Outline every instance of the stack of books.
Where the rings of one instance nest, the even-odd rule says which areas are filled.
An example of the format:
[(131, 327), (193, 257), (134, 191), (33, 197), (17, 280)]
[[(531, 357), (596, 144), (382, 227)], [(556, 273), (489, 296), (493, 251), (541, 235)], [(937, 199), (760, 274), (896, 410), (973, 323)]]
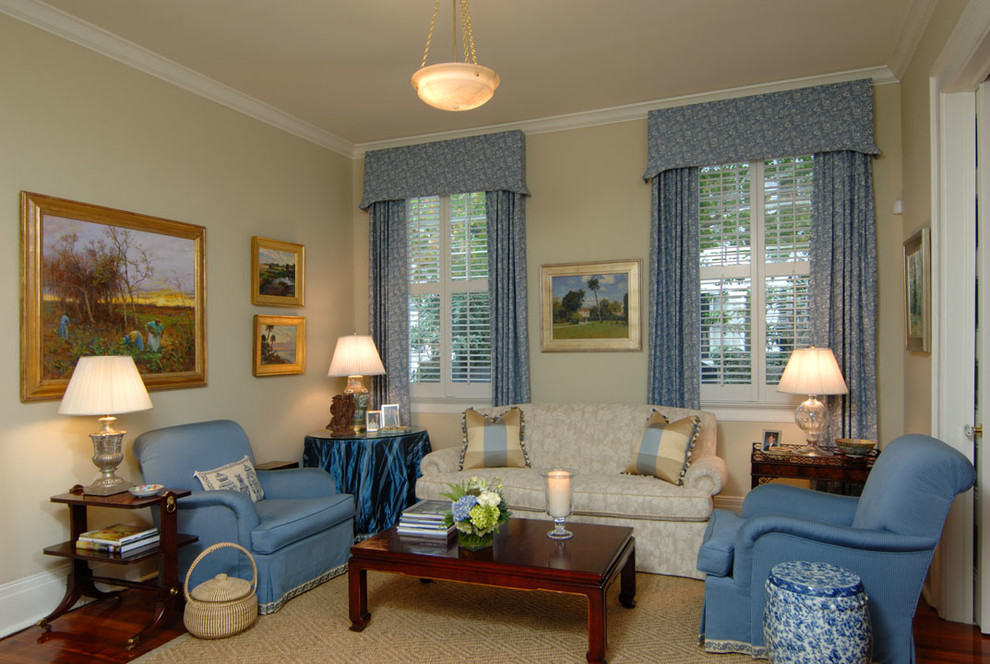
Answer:
[(449, 526), (444, 526), (444, 517), (450, 510), (451, 501), (431, 500), (422, 500), (403, 511), (396, 529), (403, 538), (411, 538), (446, 539), (452, 536), (456, 531), (453, 525)]
[(77, 539), (75, 548), (90, 550), (105, 553), (114, 553), (123, 554), (140, 548), (157, 544), (160, 538), (158, 528), (141, 525), (121, 524), (116, 524), (105, 528), (92, 530), (82, 533)]

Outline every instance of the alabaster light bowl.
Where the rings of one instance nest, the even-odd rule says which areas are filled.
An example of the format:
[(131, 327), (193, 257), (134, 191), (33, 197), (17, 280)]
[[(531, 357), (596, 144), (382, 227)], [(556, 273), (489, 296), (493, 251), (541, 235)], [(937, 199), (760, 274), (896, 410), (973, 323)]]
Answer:
[(877, 441), (866, 439), (837, 438), (835, 441), (836, 446), (847, 456), (857, 457), (867, 455), (876, 447)]

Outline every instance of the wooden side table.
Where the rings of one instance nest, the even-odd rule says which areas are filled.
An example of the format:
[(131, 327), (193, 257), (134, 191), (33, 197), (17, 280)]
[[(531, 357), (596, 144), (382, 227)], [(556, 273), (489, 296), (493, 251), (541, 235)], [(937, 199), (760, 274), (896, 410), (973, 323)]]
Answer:
[(354, 495), (356, 504), (355, 535), (358, 540), (382, 531), (396, 524), (404, 508), (416, 502), (415, 483), (420, 474), (420, 461), (432, 450), (429, 435), (425, 429), (413, 428), (406, 431), (351, 434), (346, 436), (336, 436), (325, 430), (314, 431), (306, 435), (304, 444), (303, 467), (316, 467), (326, 469), (334, 479), (339, 491)]
[[(43, 549), (45, 554), (72, 559), (72, 567), (68, 577), (66, 593), (56, 608), (36, 624), (47, 632), (51, 630), (50, 622), (70, 610), (81, 597), (86, 596), (101, 599), (118, 596), (118, 592), (104, 592), (95, 586), (96, 582), (118, 586), (154, 591), (156, 596), (156, 608), (151, 620), (142, 630), (128, 639), (125, 650), (133, 650), (145, 636), (162, 624), (170, 614), (181, 612), (183, 599), (182, 586), (178, 578), (178, 547), (198, 541), (196, 536), (178, 534), (177, 529), (176, 500), (191, 494), (189, 490), (165, 490), (161, 495), (142, 498), (137, 498), (126, 492), (107, 496), (85, 495), (81, 485), (76, 485), (69, 493), (52, 496), (51, 502), (67, 504), (70, 509), (70, 540)], [(86, 510), (90, 507), (115, 508), (130, 510), (155, 506), (160, 508), (160, 539), (157, 546), (144, 547), (124, 554), (116, 554), (76, 548), (78, 535), (88, 530)], [(131, 565), (151, 558), (160, 558), (158, 582), (147, 583), (109, 577), (94, 577), (89, 562)]]
[[(759, 443), (754, 443), (751, 455), (751, 488), (778, 478), (805, 479), (816, 481), (828, 481), (821, 484), (839, 483), (840, 493), (852, 494), (864, 484), (878, 455), (878, 451), (874, 450), (868, 455), (861, 457), (849, 457), (839, 453), (829, 457), (812, 457), (796, 454), (797, 445), (781, 445), (764, 452)], [(826, 490), (832, 487), (826, 486)]]

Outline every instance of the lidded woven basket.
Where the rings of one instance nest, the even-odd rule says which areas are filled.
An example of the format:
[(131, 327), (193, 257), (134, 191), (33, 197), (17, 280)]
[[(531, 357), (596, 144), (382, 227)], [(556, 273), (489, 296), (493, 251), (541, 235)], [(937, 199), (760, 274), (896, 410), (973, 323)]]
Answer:
[[(196, 637), (206, 639), (217, 639), (232, 636), (250, 627), (258, 617), (257, 584), (257, 569), (254, 559), (246, 549), (233, 542), (221, 542), (212, 545), (201, 552), (192, 563), (187, 573), (184, 586), (186, 604), (184, 612), (184, 623), (187, 630)], [(198, 585), (190, 592), (189, 581), (195, 568), (208, 554), (225, 547), (237, 548), (247, 556), (253, 569), (253, 577), (251, 581), (221, 574)]]

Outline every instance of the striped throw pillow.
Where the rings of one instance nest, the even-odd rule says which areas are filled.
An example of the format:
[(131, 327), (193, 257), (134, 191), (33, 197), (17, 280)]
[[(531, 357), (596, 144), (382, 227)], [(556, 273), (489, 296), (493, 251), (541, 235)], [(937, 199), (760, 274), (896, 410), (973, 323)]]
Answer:
[(464, 411), (462, 422), (463, 442), (460, 460), (460, 469), (492, 467), (528, 467), (529, 463), (524, 444), (522, 411), (518, 408), (512, 408), (495, 417), (488, 417), (469, 408)]
[(690, 464), (693, 448), (699, 432), (700, 420), (697, 416), (690, 416), (671, 423), (661, 412), (654, 411), (648, 420), (634, 448), (632, 458), (626, 470), (630, 474), (650, 475), (679, 486), (683, 484), (683, 477)]

